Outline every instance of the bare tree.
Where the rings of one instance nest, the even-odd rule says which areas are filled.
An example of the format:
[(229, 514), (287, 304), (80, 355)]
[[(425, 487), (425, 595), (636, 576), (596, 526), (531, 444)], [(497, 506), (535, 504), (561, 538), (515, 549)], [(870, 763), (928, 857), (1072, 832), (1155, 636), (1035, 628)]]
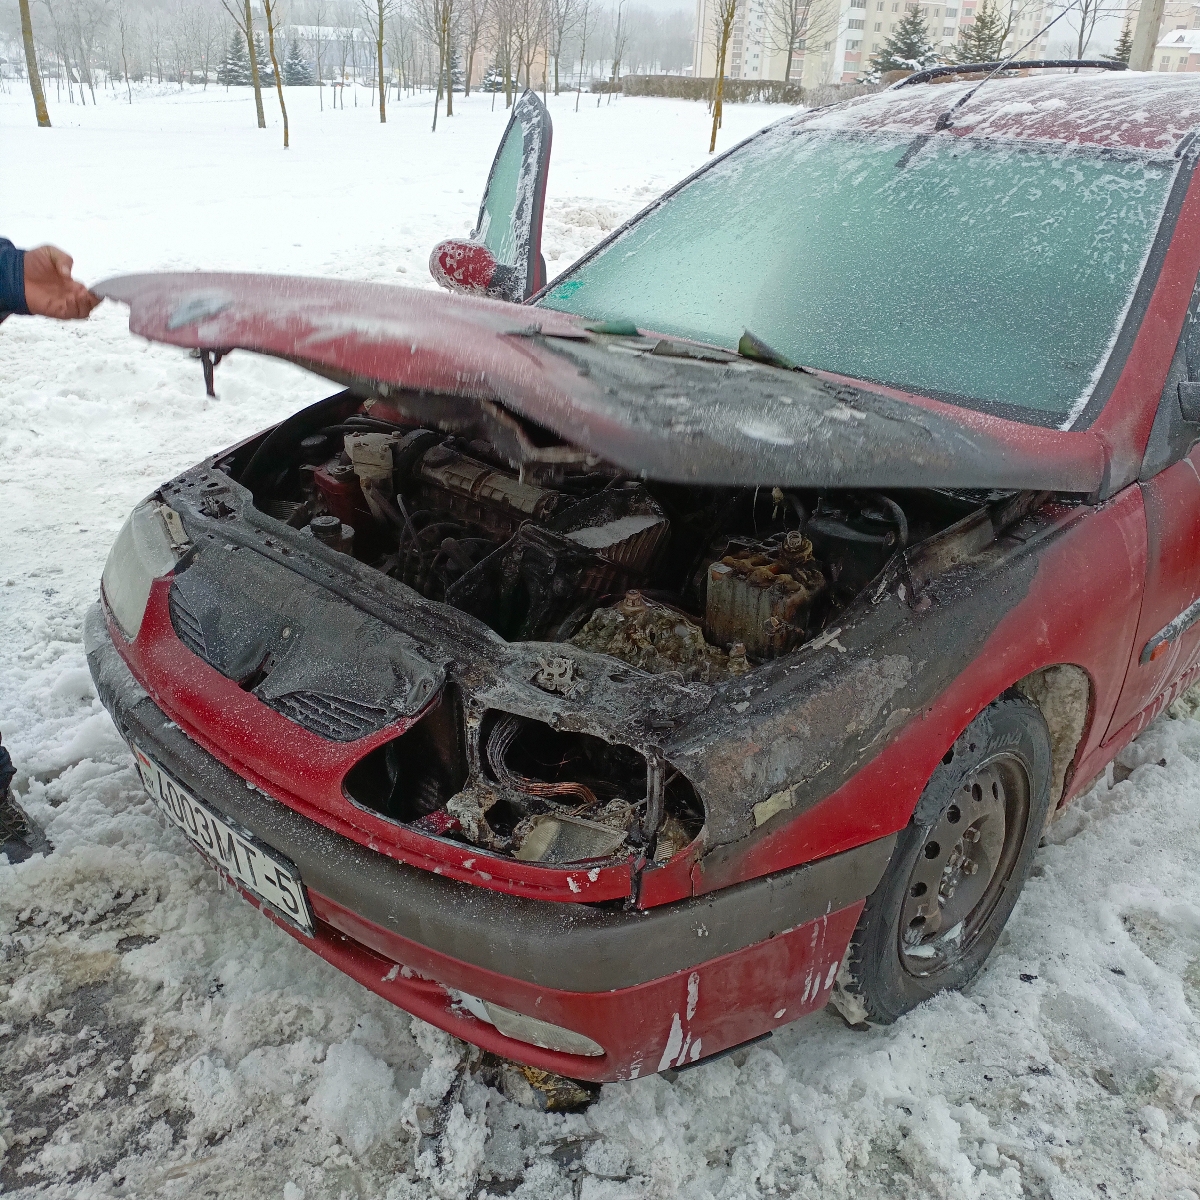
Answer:
[[(677, 19), (681, 16), (687, 19), (686, 10), (677, 10), (669, 14), (661, 14), (651, 9), (634, 7), (627, 11), (623, 22), (628, 31), (627, 45), (622, 55), (622, 67), (633, 73), (657, 73), (664, 70), (665, 57), (669, 52), (674, 58), (678, 51), (673, 47), (668, 51)], [(691, 48), (689, 44), (685, 58), (680, 60), (675, 69), (691, 59)], [(687, 35), (688, 42), (692, 42), (690, 26)]]
[(532, 88), (532, 64), (544, 42), (545, 26), (545, 8), (542, 0), (513, 0), (514, 30), (517, 53), (518, 81), (520, 70), (524, 70), (524, 87)]
[(517, 44), (515, 10), (514, 0), (490, 0), (490, 37), (497, 64), (503, 72), (505, 99), (505, 108), (511, 107), (513, 101), (514, 75), (519, 72), (519, 64), (514, 71)]
[(611, 69), (611, 82), (607, 100), (611, 104), (612, 96), (617, 90), (620, 74), (621, 63), (628, 38), (628, 24), (622, 25), (624, 0), (619, 0), (616, 16)]
[(768, 43), (774, 52), (787, 54), (783, 81), (789, 81), (795, 59), (802, 54), (805, 42), (832, 35), (836, 30), (839, 13), (837, 6), (824, 5), (816, 15), (813, 11), (813, 0), (769, 0), (764, 14), (768, 35)]
[(398, 11), (389, 24), (389, 38), (391, 59), (393, 68), (396, 72), (396, 99), (400, 100), (401, 88), (410, 82), (412, 72), (410, 60), (412, 55), (408, 28), (402, 9)]
[(94, 106), (97, 102), (95, 94), (93, 63), (96, 57), (96, 47), (107, 24), (109, 14), (107, 0), (72, 0), (70, 7), (73, 40), (77, 49), (81, 86), (86, 82)]
[(560, 95), (560, 65), (564, 40), (578, 19), (578, 0), (546, 0), (546, 18), (548, 29), (549, 50), (554, 55), (554, 96)]
[(79, 34), (79, 13), (67, 0), (57, 6), (48, 0), (43, 0), (54, 27), (57, 56), (61, 64), (62, 73), (66, 75), (69, 102), (74, 104), (74, 84), (78, 81), (80, 103), (86, 105), (83, 68), (81, 61), (81, 40)]
[(337, 39), (339, 54), (341, 89), (341, 107), (344, 111), (344, 92), (347, 77), (348, 67), (352, 65), (353, 37), (354, 31), (343, 26), (340, 31)]
[(324, 0), (315, 0), (312, 9), (311, 14), (315, 23), (314, 51), (319, 101), (319, 110), (323, 112), (323, 99), (324, 83), (322, 70), (323, 28), (326, 10)]
[(417, 0), (412, 11), (419, 28), (437, 56), (435, 101), (432, 130), (436, 131), (438, 111), (444, 87), (447, 101), (446, 116), (453, 116), (451, 70), (454, 44), (457, 26), (456, 0)]
[(488, 15), (488, 0), (460, 0), (460, 26), (465, 54), (464, 96), (469, 96), (474, 67), (474, 62), (478, 46)]
[(575, 109), (578, 113), (582, 86), (584, 65), (587, 49), (589, 34), (591, 33), (595, 15), (591, 0), (579, 0), (578, 19), (577, 27), (580, 46), (580, 64)]
[[(61, 5), (57, 5), (48, 0), (43, 0), (47, 13), (50, 18), (54, 31), (55, 54), (60, 64), (58, 75), (66, 79), (69, 103), (73, 104), (75, 100), (74, 85), (77, 79), (71, 56), (71, 31), (69, 15), (63, 13)], [(86, 103), (81, 84), (80, 82), (80, 103)]]
[[(513, 18), (514, 82), (514, 92), (521, 87), (521, 73), (526, 61), (526, 49), (533, 36), (533, 31), (530, 27), (530, 0), (512, 0), (511, 6)], [(525, 86), (528, 87), (528, 72), (526, 72)]]
[(288, 117), (283, 92), (282, 74), (277, 57), (275, 46), (275, 31), (279, 5), (279, 0), (262, 0), (268, 35), (268, 50), (271, 61), (283, 123), (283, 147), (289, 149), (289, 132)]
[(192, 24), (193, 42), (192, 53), (202, 73), (203, 86), (206, 91), (210, 73), (213, 69), (213, 60), (224, 40), (223, 31), (213, 9), (206, 4), (200, 7), (195, 14)]
[(162, 56), (163, 45), (166, 35), (164, 24), (160, 13), (156, 10), (146, 16), (143, 25), (147, 46), (158, 82), (162, 83), (163, 79)]
[(132, 105), (132, 98), (131, 85), (127, 54), (127, 46), (134, 30), (127, 3), (122, 0), (118, 4), (115, 11), (115, 21), (119, 42), (119, 49), (123, 76), (127, 86), (128, 104)]
[(254, 24), (250, 0), (244, 0), (240, 10), (236, 4), (236, 0), (221, 0), (223, 6), (238, 28), (246, 38), (248, 50), (248, 57), (255, 100), (258, 128), (266, 128), (265, 116), (262, 99), (260, 78), (254, 36)]
[(74, 104), (74, 76), (64, 45), (63, 31), (54, 5), (48, 0), (42, 0), (54, 30), (54, 46), (53, 55), (58, 61), (58, 68), (54, 73), (56, 81), (56, 101), (61, 100), (61, 82), (65, 76), (67, 84), (69, 102)]
[(360, 0), (360, 8), (368, 23), (371, 35), (375, 45), (380, 122), (386, 124), (386, 83), (384, 67), (384, 50), (386, 31), (386, 22), (390, 20), (397, 8), (396, 0)]
[[(1041, 0), (1010, 0), (1003, 15), (1003, 44), (1007, 44), (1014, 35), (1019, 23), (1032, 8), (1041, 8)], [(1016, 47), (1008, 47), (1004, 53), (1011, 53)], [(1073, 0), (1068, 0), (1069, 4)]]
[(36, 120), (39, 127), (50, 128), (51, 124), (41, 82), (36, 53), (29, 4), (29, 0), (19, 0), (20, 19), (23, 45), (28, 77), (35, 109)]
[(1114, 5), (1108, 5), (1099, 0), (1075, 0), (1075, 19), (1078, 23), (1075, 58), (1082, 59), (1090, 43), (1098, 18), (1124, 11)]
[[(453, 115), (453, 90), (452, 67), (456, 29), (456, 0), (436, 0), (435, 7), (438, 14), (437, 44), (440, 53), (439, 74), (439, 94), (444, 80), (446, 102), (446, 113), (448, 117)], [(435, 125), (437, 103), (435, 99)]]
[[(350, 80), (352, 88), (353, 106), (357, 109), (357, 89), (359, 77), (358, 50), (358, 41), (357, 32), (352, 26), (348, 26), (346, 33), (348, 40), (348, 48), (350, 59)], [(343, 95), (343, 109), (344, 107), (344, 93)]]
[(723, 100), (723, 81), (725, 72), (726, 56), (736, 14), (738, 0), (715, 0), (713, 15), (713, 32), (717, 49), (713, 101), (713, 118), (709, 150), (710, 155), (715, 149), (717, 133), (721, 125)]
[(194, 9), (185, 3), (178, 3), (167, 30), (167, 39), (176, 74), (176, 79), (182, 91), (186, 77), (190, 76), (190, 53), (195, 43), (195, 32), (194, 27), (197, 15)]

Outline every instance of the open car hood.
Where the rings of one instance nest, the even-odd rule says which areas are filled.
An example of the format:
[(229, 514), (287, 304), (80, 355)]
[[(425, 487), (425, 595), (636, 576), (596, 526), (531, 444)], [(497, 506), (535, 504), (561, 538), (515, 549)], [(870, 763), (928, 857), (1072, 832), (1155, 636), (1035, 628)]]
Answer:
[(98, 295), (130, 305), (130, 330), (153, 341), (223, 352), (241, 348), (280, 357), (363, 392), (388, 398), (418, 419), (460, 430), (508, 431), (503, 443), (515, 462), (555, 456), (532, 424), (633, 473), (665, 482), (739, 486), (1012, 488), (1094, 493), (1104, 480), (1105, 455), (1098, 436), (1026, 425), (923, 398), (903, 397), (667, 341), (589, 333), (579, 320), (553, 311), (424, 290), (313, 278), (217, 273), (118, 276), (93, 288)]

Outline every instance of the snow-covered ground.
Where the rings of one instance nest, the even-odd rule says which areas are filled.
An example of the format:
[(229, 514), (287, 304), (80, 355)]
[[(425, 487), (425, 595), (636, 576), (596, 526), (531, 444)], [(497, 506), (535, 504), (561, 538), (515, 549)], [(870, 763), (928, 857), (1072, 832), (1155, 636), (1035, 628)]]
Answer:
[[(827, 1012), (790, 1025), (769, 1042), (677, 1077), (609, 1086), (587, 1114), (555, 1118), (518, 1108), (461, 1070), (463, 1047), (348, 981), (232, 896), (142, 797), (128, 754), (94, 696), (81, 649), (81, 625), (110, 542), (131, 505), (182, 467), (327, 391), (294, 369), (237, 355), (218, 369), (218, 400), (205, 399), (198, 365), (180, 353), (133, 342), (122, 310), (106, 304), (83, 326), (14, 319), (0, 327), (0, 729), (20, 768), (15, 787), (57, 846), (51, 858), (0, 869), (0, 1192), (31, 1197), (460, 1197), (509, 1194), (530, 1200), (744, 1197), (1192, 1197), (1200, 1183), (1200, 725), (1186, 715), (1160, 721), (1122, 758), (1129, 777), (1091, 792), (1057, 823), (997, 952), (968, 993), (937, 999), (890, 1028), (854, 1033)], [(220, 267), (336, 275), (429, 286), (425, 259), (437, 239), (469, 229), (504, 115), (474, 96), (431, 136), (427, 97), (396, 105), (381, 129), (364, 90), (358, 110), (318, 113), (313, 91), (291, 94), (293, 149), (281, 150), (278, 127), (257, 131), (247, 96), (211, 86), (207, 94), (147, 88), (130, 107), (107, 95), (97, 108), (55, 106), (53, 131), (33, 129), (27, 95), (0, 92), (0, 232), (24, 245), (52, 239), (73, 251), (84, 279), (137, 269)], [(551, 273), (706, 156), (704, 106), (627, 98), (605, 106), (557, 101), (546, 237)], [(779, 110), (730, 105), (723, 145), (773, 118)]]

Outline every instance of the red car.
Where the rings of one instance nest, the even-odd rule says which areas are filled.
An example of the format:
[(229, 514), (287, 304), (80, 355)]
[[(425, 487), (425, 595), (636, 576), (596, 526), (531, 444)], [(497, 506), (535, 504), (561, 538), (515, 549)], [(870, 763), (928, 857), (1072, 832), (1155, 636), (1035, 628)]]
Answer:
[(1011, 913), (1050, 814), (1086, 785), (1200, 671), (1200, 323), (1199, 80), (1155, 74), (1038, 74), (970, 83), (923, 81), (783, 120), (712, 161), (546, 286), (539, 242), (551, 124), (535, 96), (522, 98), (494, 164), (475, 237), (434, 251), (434, 274), (466, 296), (301, 278), (174, 274), (116, 278), (96, 290), (129, 305), (134, 333), (199, 351), (209, 383), (219, 356), (241, 349), (285, 358), (345, 389), (185, 472), (136, 508), (112, 548), (86, 638), (96, 684), (158, 805), (255, 905), (328, 961), (409, 1012), (495, 1053), (575, 1079), (606, 1082), (684, 1066), (758, 1037), (834, 1000), (851, 1020), (891, 1021), (930, 995), (971, 981)]

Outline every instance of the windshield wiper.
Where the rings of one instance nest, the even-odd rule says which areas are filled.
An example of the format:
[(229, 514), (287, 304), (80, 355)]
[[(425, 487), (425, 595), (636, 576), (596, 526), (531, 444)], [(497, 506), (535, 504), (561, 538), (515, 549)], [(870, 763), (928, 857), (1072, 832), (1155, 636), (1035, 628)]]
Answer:
[(1079, 4), (1081, 0), (1072, 0), (1060, 13), (1039, 30), (1025, 43), (1017, 48), (1005, 59), (997, 64), (985, 78), (962, 95), (950, 109), (940, 115), (935, 123), (935, 131), (944, 131), (951, 127), (956, 113), (984, 86), (1000, 73), (1010, 67), (1021, 53), (1050, 30), (1060, 20)]
[(588, 332), (605, 335), (632, 337), (641, 337), (642, 335), (636, 324), (630, 320), (618, 318), (584, 323), (582, 327)]
[[(728, 351), (706, 345), (667, 338), (658, 338), (650, 352), (654, 356), (684, 358), (717, 362), (733, 362), (735, 356)], [(736, 347), (736, 356), (787, 370), (807, 372), (811, 369), (795, 363), (750, 331), (745, 329)], [(584, 323), (582, 328), (592, 333), (643, 338), (647, 336), (632, 322), (620, 319)]]

